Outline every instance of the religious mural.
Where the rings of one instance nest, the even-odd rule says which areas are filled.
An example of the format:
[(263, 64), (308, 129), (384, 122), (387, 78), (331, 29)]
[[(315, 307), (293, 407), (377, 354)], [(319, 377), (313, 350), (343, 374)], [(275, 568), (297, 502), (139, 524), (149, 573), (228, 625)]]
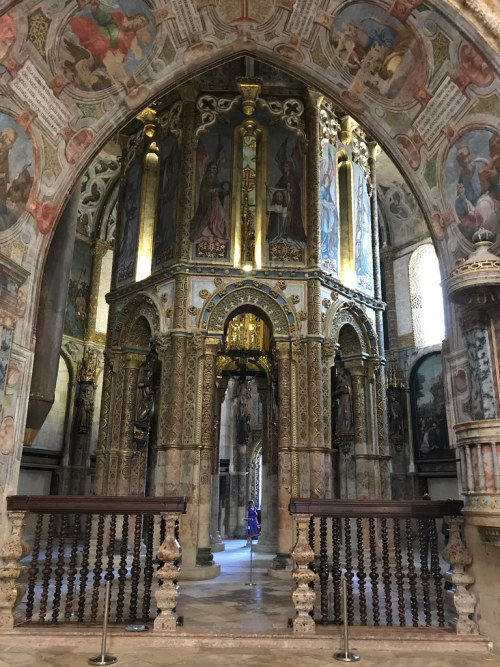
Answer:
[(75, 243), (69, 283), (64, 330), (64, 334), (77, 338), (83, 339), (85, 335), (86, 324), (90, 298), (90, 285), (91, 279), (92, 257), (90, 245), (79, 239), (76, 239)]
[(180, 160), (180, 151), (177, 139), (172, 135), (168, 135), (160, 145), (160, 167), (158, 197), (153, 254), (153, 270), (172, 258), (175, 244), (175, 224), (178, 177), (181, 169)]
[(373, 294), (373, 263), (372, 246), (371, 223), (370, 200), (368, 189), (365, 177), (358, 165), (353, 164), (353, 184), (354, 188), (353, 195), (354, 255), (354, 261), (357, 287), (366, 293)]
[(149, 52), (156, 33), (155, 22), (148, 6), (143, 0), (117, 0), (108, 3), (97, 0), (78, 0), (79, 10), (69, 19), (60, 44), (61, 52), (60, 56), (66, 77), (80, 90), (97, 92), (104, 91), (117, 82), (128, 92), (138, 87), (133, 74), (145, 59)]
[(32, 142), (20, 126), (8, 115), (0, 113), (0, 232), (4, 231), (13, 226), (25, 209), (32, 186), (35, 162)]
[(320, 163), (320, 220), (321, 242), (321, 262), (334, 276), (339, 276), (339, 222), (337, 192), (337, 175), (335, 150), (331, 144), (327, 144), (323, 151)]
[(121, 234), (119, 248), (119, 254), (117, 274), (117, 281), (118, 285), (123, 284), (131, 280), (134, 276), (139, 232), (141, 208), (142, 179), (143, 167), (143, 157), (139, 156), (134, 159), (129, 167), (127, 175), (126, 184), (123, 193), (123, 200)]
[(229, 126), (218, 125), (201, 138), (198, 144), (196, 155), (196, 210), (190, 226), (190, 238), (194, 246), (194, 257), (230, 259), (231, 223), (231, 153), (232, 143), (231, 130)]
[(413, 413), (415, 460), (427, 459), (448, 459), (454, 457), (449, 445), (442, 371), (442, 362), (440, 352), (426, 356), (412, 372), (410, 385)]
[(475, 231), (481, 227), (486, 228), (498, 235), (500, 231), (500, 132), (473, 129), (466, 133), (456, 142), (447, 155), (445, 166), (445, 185), (448, 199), (454, 212), (458, 230), (470, 241)]
[(268, 179), (266, 205), (267, 213), (267, 229), (266, 238), (268, 246), (268, 257), (270, 261), (303, 261), (306, 242), (304, 215), (304, 162), (305, 158), (298, 138), (286, 129), (276, 126), (269, 137), (268, 162)]
[(335, 58), (351, 81), (348, 96), (358, 100), (367, 89), (376, 94), (401, 105), (413, 103), (415, 93), (424, 86), (427, 74), (426, 57), (423, 45), (414, 30), (407, 23), (403, 24), (383, 9), (369, 2), (356, 2), (343, 9), (336, 18), (332, 34), (332, 45)]

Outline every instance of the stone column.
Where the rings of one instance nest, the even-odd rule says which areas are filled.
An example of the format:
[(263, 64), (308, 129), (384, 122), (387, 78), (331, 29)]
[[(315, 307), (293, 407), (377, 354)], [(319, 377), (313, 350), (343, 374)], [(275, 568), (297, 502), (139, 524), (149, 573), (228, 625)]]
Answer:
[(354, 448), (355, 470), (355, 497), (358, 499), (366, 499), (370, 498), (370, 480), (372, 473), (372, 468), (373, 464), (368, 454), (367, 412), (366, 393), (365, 382), (366, 384), (366, 369), (360, 364), (352, 365), (349, 362), (345, 364), (352, 376), (352, 396), (354, 420)]
[(376, 424), (376, 432), (378, 445), (376, 453), (381, 457), (379, 461), (380, 483), (380, 495), (385, 498), (391, 498), (390, 475), (391, 471), (388, 432), (388, 418), (386, 384), (386, 366), (383, 321), (382, 289), (381, 278), (379, 229), (378, 216), (378, 205), (376, 185), (376, 158), (380, 151), (380, 147), (375, 141), (368, 142), (370, 174), (370, 200), (374, 280), (375, 297), (381, 304), (375, 313), (376, 319), (376, 327), (378, 346), (379, 366), (375, 376)]
[(321, 298), (321, 286), (319, 280), (308, 281), (308, 329), (307, 352), (308, 378), (308, 400), (309, 448), (310, 498), (325, 498), (325, 472), (326, 464), (325, 459), (323, 426), (322, 363), (321, 349), (322, 339)]
[(197, 91), (192, 84), (187, 84), (179, 89), (183, 103), (182, 120), (182, 134), (181, 149), (182, 159), (179, 196), (178, 200), (181, 204), (177, 231), (178, 255), (180, 261), (190, 260), (191, 251), (190, 232), (190, 222), (193, 216), (194, 210), (193, 194), (194, 190), (195, 152), (198, 141), (195, 135), (195, 131), (198, 124), (196, 106)]
[(111, 414), (111, 400), (114, 372), (114, 365), (116, 361), (114, 353), (104, 351), (103, 384), (101, 398), (101, 405), (98, 440), (96, 456), (96, 461), (95, 480), (94, 487), (96, 495), (108, 495), (108, 485), (109, 457), (110, 443), (109, 445)]
[(309, 267), (318, 267), (320, 259), (321, 238), (320, 221), (320, 208), (319, 204), (320, 194), (320, 185), (319, 181), (321, 148), (320, 137), (320, 108), (324, 96), (315, 90), (307, 89), (307, 101), (305, 117), (306, 125), (306, 133), (308, 145), (307, 156), (307, 181), (306, 185), (307, 197), (307, 261)]
[(206, 578), (218, 576), (221, 567), (214, 563), (210, 547), (210, 517), (211, 487), (211, 474), (213, 467), (214, 450), (213, 445), (213, 425), (214, 397), (216, 378), (216, 356), (219, 343), (219, 339), (205, 339), (205, 352), (203, 360), (203, 368), (201, 418), (201, 439), (199, 481), (198, 520), (198, 540), (196, 560), (196, 565), (205, 568), (213, 568), (213, 574), (207, 574)]
[(321, 352), (322, 354), (322, 383), (323, 387), (322, 391), (323, 399), (323, 436), (325, 451), (325, 498), (339, 497), (338, 481), (338, 450), (334, 448), (334, 443), (332, 443), (331, 382), (331, 364), (334, 353), (334, 344), (332, 339), (323, 341)]
[(123, 358), (124, 375), (123, 394), (121, 406), (121, 427), (119, 440), (118, 473), (116, 487), (116, 495), (129, 495), (131, 492), (131, 473), (132, 457), (142, 455), (135, 452), (133, 444), (136, 403), (137, 384), (139, 369), (145, 358), (144, 355), (136, 353), (126, 353)]
[(277, 458), (274, 451), (277, 442), (273, 442), (271, 416), (271, 393), (269, 387), (259, 388), (259, 396), (263, 411), (262, 437), (263, 441), (262, 452), (263, 459), (262, 466), (262, 488), (261, 521), (261, 533), (257, 544), (253, 550), (268, 552), (276, 552), (278, 548), (278, 487)]
[(89, 309), (87, 321), (87, 339), (95, 340), (94, 335), (96, 330), (98, 301), (98, 297), (101, 280), (102, 262), (103, 258), (110, 249), (109, 245), (100, 239), (96, 239), (92, 246), (93, 261), (92, 268), (91, 289), (89, 301)]
[(278, 552), (268, 573), (273, 574), (277, 571), (289, 570), (291, 566), (292, 528), (292, 523), (289, 511), (289, 504), (291, 496), (292, 482), (292, 472), (291, 457), (292, 443), (291, 420), (291, 403), (290, 342), (277, 342), (275, 346), (275, 353), (278, 364), (278, 391), (279, 395), (278, 416)]
[(25, 436), (25, 443), (31, 445), (44, 422), (53, 404), (58, 370), (61, 344), (64, 327), (70, 272), (73, 260), (73, 254), (80, 189), (79, 184), (77, 184), (57, 224), (46, 259), (40, 292), (36, 325), (36, 340)]

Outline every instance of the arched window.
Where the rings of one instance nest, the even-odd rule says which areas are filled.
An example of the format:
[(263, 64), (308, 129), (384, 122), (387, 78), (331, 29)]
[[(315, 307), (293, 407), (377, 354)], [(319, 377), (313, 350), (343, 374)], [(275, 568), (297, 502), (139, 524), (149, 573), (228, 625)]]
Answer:
[(437, 257), (432, 244), (424, 244), (415, 250), (410, 258), (409, 271), (410, 297), (415, 347), (420, 348), (441, 343), (444, 337), (444, 317), (442, 291), (440, 283), (441, 279)]

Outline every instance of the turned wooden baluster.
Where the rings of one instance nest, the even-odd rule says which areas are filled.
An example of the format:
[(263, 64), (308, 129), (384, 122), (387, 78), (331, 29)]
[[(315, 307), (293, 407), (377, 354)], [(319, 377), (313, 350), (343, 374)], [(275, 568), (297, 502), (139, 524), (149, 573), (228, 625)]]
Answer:
[(443, 576), (441, 570), (438, 546), (438, 539), (435, 520), (432, 520), (430, 526), (430, 536), (431, 574), (434, 582), (436, 597), (436, 609), (439, 627), (444, 627), (445, 625), (443, 589)]
[(328, 624), (328, 581), (329, 575), (327, 557), (327, 521), (326, 517), (320, 517), (320, 555), (319, 574), (321, 597), (321, 624)]
[(150, 515), (145, 517), (145, 528), (146, 554), (144, 568), (144, 592), (142, 610), (142, 619), (143, 623), (148, 623), (150, 616), (151, 594), (152, 579), (154, 573), (153, 560), (153, 551), (154, 525), (153, 516)]
[(14, 628), (15, 618), (14, 612), (25, 592), (25, 587), (17, 583), (20, 576), (26, 568), (19, 565), (19, 561), (29, 552), (28, 544), (23, 540), (23, 527), (27, 513), (23, 511), (10, 511), (9, 516), (11, 523), (11, 534), (2, 547), (0, 554), (4, 564), (0, 568), (0, 629), (10, 629)]
[(102, 571), (103, 540), (104, 536), (104, 530), (105, 514), (99, 514), (97, 532), (97, 538), (95, 558), (95, 566), (92, 571), (94, 575), (93, 580), (93, 589), (91, 603), (91, 610), (90, 621), (95, 622), (97, 617), (99, 596)]
[(52, 622), (57, 623), (59, 615), (60, 609), (61, 594), (63, 577), (65, 572), (64, 564), (65, 552), (65, 539), (68, 522), (68, 516), (64, 513), (61, 521), (58, 552), (55, 572), (55, 585), (53, 599)]
[(339, 625), (342, 623), (341, 609), (341, 579), (340, 556), (341, 532), (341, 520), (338, 518), (333, 518), (332, 523), (332, 581), (334, 601), (334, 616), (333, 620), (334, 624)]
[(126, 578), (128, 573), (127, 564), (128, 540), (128, 529), (129, 515), (125, 514), (123, 516), (120, 555), (120, 566), (118, 570), (118, 590), (116, 602), (116, 622), (121, 623), (123, 619)]
[(65, 622), (67, 623), (71, 622), (72, 609), (74, 596), (75, 580), (77, 572), (77, 567), (76, 567), (78, 551), (78, 544), (80, 529), (80, 514), (74, 514), (73, 536), (67, 572), (67, 591), (65, 609)]
[(388, 539), (387, 520), (382, 518), (381, 523), (382, 560), (382, 577), (384, 589), (384, 599), (386, 623), (388, 627), (393, 625), (391, 591), (391, 574), (389, 558), (389, 544)]
[(138, 514), (135, 518), (134, 535), (133, 557), (131, 571), (131, 587), (129, 613), (129, 618), (131, 622), (135, 622), (137, 618), (138, 590), (141, 569), (140, 564), (141, 537), (142, 521), (142, 515)]
[(401, 534), (399, 520), (393, 518), (394, 551), (396, 570), (395, 576), (398, 598), (398, 606), (399, 626), (406, 626), (405, 602), (404, 587), (404, 574), (402, 562), (401, 541)]
[(88, 513), (85, 525), (85, 534), (80, 571), (79, 597), (77, 618), (78, 622), (83, 622), (85, 615), (86, 589), (89, 571), (89, 558), (90, 546), (92, 531), (93, 515)]
[(379, 626), (380, 622), (379, 597), (378, 590), (378, 582), (379, 576), (377, 566), (376, 537), (375, 522), (374, 518), (369, 518), (369, 535), (370, 557), (370, 570), (369, 574), (371, 583), (372, 595), (372, 609), (374, 626)]
[(472, 561), (472, 556), (462, 540), (461, 529), (464, 523), (464, 518), (460, 516), (444, 517), (450, 528), (450, 538), (444, 553), (446, 560), (450, 563), (452, 570), (446, 573), (445, 578), (455, 586), (455, 592), (451, 593), (454, 606), (458, 616), (456, 627), (457, 634), (478, 634), (479, 630), (476, 622), (469, 617), (474, 614), (476, 603), (476, 598), (466, 587), (472, 585), (476, 579), (464, 570)]
[(367, 610), (365, 584), (366, 574), (364, 566), (364, 552), (363, 529), (363, 521), (360, 517), (356, 519), (357, 533), (358, 567), (357, 578), (358, 576), (359, 596), (360, 625), (367, 625)]
[(420, 578), (422, 587), (425, 624), (429, 628), (432, 622), (431, 615), (430, 586), (430, 576), (428, 566), (430, 532), (429, 534), (429, 525), (430, 519), (419, 519), (417, 522), (417, 527), (420, 555)]
[(180, 570), (177, 564), (181, 556), (181, 548), (175, 536), (176, 521), (179, 521), (180, 515), (173, 512), (169, 512), (162, 515), (162, 522), (165, 527), (165, 536), (158, 553), (158, 558), (163, 564), (156, 574), (161, 584), (155, 592), (155, 598), (159, 613), (154, 622), (154, 630), (176, 631), (176, 617), (174, 611), (177, 605), (178, 589), (177, 581)]
[(42, 591), (40, 601), (39, 623), (40, 622), (44, 623), (47, 610), (47, 605), (50, 581), (52, 570), (52, 556), (53, 542), (55, 530), (55, 518), (54, 514), (50, 514), (49, 519), (44, 564), (42, 570)]
[(36, 581), (39, 570), (39, 559), (40, 547), (41, 533), (43, 525), (44, 515), (42, 514), (38, 514), (35, 531), (31, 562), (28, 571), (28, 584), (27, 593), (26, 616), (26, 621), (31, 623), (33, 614)]
[[(114, 579), (114, 557), (116, 534), (116, 530), (117, 518), (116, 514), (111, 514), (109, 525), (109, 535), (107, 549), (108, 562), (107, 563), (106, 573), (104, 577), (105, 581), (110, 581), (111, 583)], [(110, 585), (110, 594), (109, 598), (110, 600), (109, 613), (111, 616), (111, 607), (112, 583)]]
[(410, 590), (410, 602), (412, 621), (413, 627), (418, 627), (419, 624), (418, 619), (418, 610), (417, 587), (416, 585), (417, 577), (414, 564), (413, 549), (414, 543), (411, 519), (406, 519), (405, 526), (406, 530), (407, 556), (408, 574), (407, 574)]
[(352, 566), (352, 556), (351, 535), (350, 518), (344, 518), (344, 535), (345, 557), (345, 575), (347, 591), (347, 619), (349, 625), (354, 625), (354, 614), (353, 591), (353, 578), (354, 576)]

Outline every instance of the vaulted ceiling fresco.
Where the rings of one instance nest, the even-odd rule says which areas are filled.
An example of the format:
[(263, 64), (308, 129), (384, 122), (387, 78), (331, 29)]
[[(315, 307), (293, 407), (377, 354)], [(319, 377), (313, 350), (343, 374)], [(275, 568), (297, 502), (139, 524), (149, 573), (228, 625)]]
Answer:
[[(463, 0), (473, 23), (482, 24), (486, 40), (451, 6), (443, 1), (397, 0), (390, 2), (339, 2), (335, 0), (244, 0), (122, 0), (34, 1), (19, 2), (0, 18), (0, 240), (7, 255), (14, 246), (30, 266), (36, 266), (67, 196), (91, 159), (120, 126), (165, 91), (218, 64), (246, 54), (273, 65), (327, 94), (360, 122), (381, 145), (402, 172), (425, 215), (442, 261), (449, 267), (471, 250), (471, 233), (479, 224), (500, 232), (499, 201), (500, 144), (498, 122), (500, 112), (499, 59), (488, 45), (499, 31), (494, 18), (494, 2), (483, 3), (482, 16), (474, 0)], [(392, 206), (399, 206), (400, 198), (392, 193)]]

